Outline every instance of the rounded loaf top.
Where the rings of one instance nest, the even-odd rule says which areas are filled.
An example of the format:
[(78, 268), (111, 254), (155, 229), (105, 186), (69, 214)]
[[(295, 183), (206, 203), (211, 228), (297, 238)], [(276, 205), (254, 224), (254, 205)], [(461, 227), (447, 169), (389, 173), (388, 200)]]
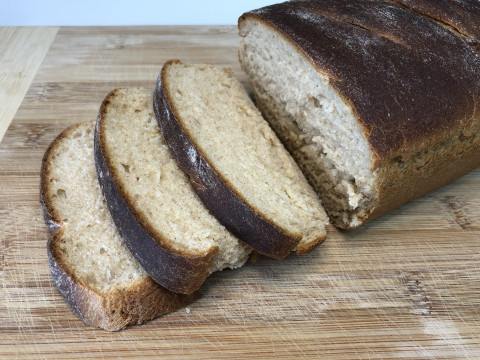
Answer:
[[(470, 136), (480, 130), (480, 55), (460, 31), (424, 14), (409, 9), (404, 6), (378, 0), (336, 1), (331, 0), (299, 1), (273, 5), (244, 14), (239, 20), (240, 32), (245, 31), (243, 25), (246, 20), (260, 21), (276, 29), (289, 41), (323, 74), (328, 76), (331, 84), (351, 107), (357, 118), (379, 163), (393, 158), (422, 151), (426, 148), (432, 148), (457, 136)], [(445, 19), (449, 19), (447, 12), (439, 6), (437, 10)], [(478, 30), (472, 24), (469, 39)], [(480, 3), (468, 5), (480, 10)], [(466, 20), (462, 24), (468, 28), (470, 23)]]

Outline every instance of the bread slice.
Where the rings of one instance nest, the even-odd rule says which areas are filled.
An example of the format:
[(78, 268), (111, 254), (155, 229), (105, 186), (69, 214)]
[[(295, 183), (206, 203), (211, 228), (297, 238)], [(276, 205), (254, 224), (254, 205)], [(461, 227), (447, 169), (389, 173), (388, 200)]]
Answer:
[(153, 281), (126, 248), (111, 218), (100, 190), (94, 165), (93, 149), (94, 121), (72, 126), (59, 135), (52, 143), (44, 155), (41, 172), (41, 203), (46, 224), (51, 235), (47, 247), (51, 273), (56, 286), (75, 314), (87, 324), (114, 332), (131, 324), (138, 324), (185, 306), (198, 297), (198, 293), (190, 295), (181, 295), (168, 291)]
[(173, 154), (184, 171), (189, 174), (192, 185), (206, 206), (226, 227), (257, 251), (271, 257), (281, 259), (294, 250), (301, 254), (307, 253), (324, 240), (326, 236), (325, 228), (327, 217), (317, 196), (308, 184), (300, 170), (257, 110), (245, 91), (230, 70), (221, 70), (209, 65), (186, 65), (175, 59), (164, 65), (154, 93), (154, 104), (158, 123)]
[(334, 225), (343, 228), (354, 228), (469, 172), (480, 165), (480, 60), (476, 35), (480, 29), (478, 19), (471, 14), (480, 13), (480, 1), (454, 2), (394, 0), (402, 5), (380, 0), (328, 0), (306, 1), (300, 0), (273, 5), (246, 13), (239, 18), (241, 41), (239, 55), (242, 68), (246, 73), (259, 107), (318, 193)]
[(191, 188), (186, 175), (180, 170), (171, 156), (157, 125), (153, 111), (152, 94), (144, 89), (116, 89), (107, 96), (101, 106), (97, 122), (95, 137), (95, 155), (98, 177), (114, 221), (127, 246), (135, 257), (154, 280), (170, 290), (187, 294), (197, 290), (211, 272), (243, 265), (252, 250), (232, 235), (211, 215)]

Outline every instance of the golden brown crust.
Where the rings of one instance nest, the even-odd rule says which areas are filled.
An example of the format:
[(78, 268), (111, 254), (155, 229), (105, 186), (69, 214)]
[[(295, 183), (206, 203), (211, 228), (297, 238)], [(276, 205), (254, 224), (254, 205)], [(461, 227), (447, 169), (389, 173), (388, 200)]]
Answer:
[[(147, 278), (124, 290), (103, 294), (96, 291), (82, 278), (76, 275), (74, 268), (66, 260), (59, 246), (64, 236), (64, 224), (55, 208), (49, 189), (50, 181), (51, 158), (58, 145), (73, 132), (78, 128), (87, 124), (76, 124), (63, 131), (50, 145), (45, 154), (42, 161), (40, 188), (40, 200), (46, 225), (50, 235), (47, 245), (47, 250), (52, 278), (57, 288), (75, 314), (84, 322), (89, 325), (111, 331), (116, 331), (124, 328), (128, 325), (139, 324), (187, 305), (200, 296), (198, 292), (191, 295), (182, 295), (171, 292), (154, 282), (151, 278)], [(93, 120), (90, 124), (93, 129)]]
[[(166, 83), (166, 73), (170, 65), (181, 62), (177, 60), (170, 60), (163, 66), (162, 71), (158, 79), (154, 94), (154, 109), (161, 130), (168, 145), (180, 168), (190, 176), (191, 185), (204, 204), (219, 221), (236, 236), (257, 251), (272, 258), (281, 259), (288, 255), (299, 243), (301, 239), (301, 234), (291, 234), (284, 229), (280, 228), (254, 210), (242, 196), (232, 189), (229, 181), (221, 176), (196, 143), (194, 138), (182, 125), (181, 118), (167, 86), (161, 86)], [(314, 244), (320, 244), (320, 240)]]
[(188, 295), (174, 293), (160, 286), (149, 277), (123, 291), (119, 290), (109, 294), (101, 294), (95, 291), (87, 282), (76, 276), (75, 272), (69, 264), (65, 263), (57, 244), (62, 238), (62, 233), (58, 233), (50, 238), (47, 244), (47, 250), (52, 278), (57, 288), (74, 313), (87, 325), (104, 329), (108, 331), (117, 331), (123, 329), (129, 325), (140, 324), (188, 305), (200, 296), (198, 292)]
[[(480, 59), (474, 47), (449, 26), (455, 25), (457, 30), (477, 41), (479, 22), (467, 17), (480, 11), (480, 3), (464, 1), (451, 5), (444, 1), (424, 0), (417, 3), (407, 0), (373, 0), (339, 1), (328, 0), (306, 1), (301, 0), (271, 6), (243, 14), (238, 21), (240, 29), (247, 20), (257, 21), (279, 34), (322, 74), (328, 76), (330, 84), (351, 108), (359, 123), (374, 155), (372, 170), (378, 172), (377, 190), (378, 201), (361, 221), (371, 220), (480, 166), (478, 151), (480, 139)], [(332, 219), (338, 227), (350, 227)], [(421, 13), (434, 17), (440, 21), (435, 21)], [(410, 11), (407, 7), (416, 8), (418, 12)], [(391, 3), (400, 2), (402, 7)]]
[(297, 255), (306, 255), (308, 254), (327, 239), (327, 234), (318, 237), (313, 241), (305, 244), (301, 243), (297, 246), (295, 250)]
[(169, 241), (153, 230), (148, 220), (143, 217), (136, 209), (133, 202), (128, 193), (123, 189), (110, 159), (116, 155), (109, 152), (106, 143), (104, 131), (104, 125), (111, 101), (123, 89), (116, 89), (111, 92), (102, 103), (96, 125), (94, 146), (95, 160), (99, 182), (112, 217), (125, 243), (131, 252), (151, 277), (160, 284), (170, 290), (178, 293), (189, 294), (198, 290), (208, 276), (213, 264), (213, 260), (218, 253), (218, 247), (213, 247), (202, 253), (191, 253), (175, 249), (170, 245)]

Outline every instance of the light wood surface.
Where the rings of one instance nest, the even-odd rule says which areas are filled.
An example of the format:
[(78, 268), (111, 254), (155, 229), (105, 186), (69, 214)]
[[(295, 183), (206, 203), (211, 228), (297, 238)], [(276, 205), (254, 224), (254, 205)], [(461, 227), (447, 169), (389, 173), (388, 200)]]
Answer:
[[(0, 29), (1, 49), (7, 48), (10, 54), (2, 57), (2, 78), (6, 62), (29, 59), (28, 74), (18, 71), (14, 84), (2, 95), (10, 108), (1, 118), (2, 124), (8, 123), (8, 115), (13, 118), (0, 147), (0, 358), (30, 359), (59, 358), (143, 359), (148, 358), (225, 359), (271, 358), (282, 359), (354, 358), (373, 359), (401, 358), (420, 359), (480, 358), (480, 169), (355, 231), (342, 232), (330, 227), (327, 241), (307, 257), (292, 256), (281, 262), (263, 258), (238, 270), (214, 274), (204, 285), (202, 298), (189, 307), (125, 331), (110, 333), (84, 325), (70, 310), (51, 281), (45, 247), (47, 236), (38, 200), (39, 170), (42, 156), (51, 141), (64, 129), (73, 123), (95, 119), (100, 104), (105, 95), (115, 87), (145, 86), (152, 89), (163, 62), (171, 58), (179, 58), (187, 62), (208, 62), (232, 67), (240, 80), (246, 82), (237, 62), (237, 30), (233, 27), (204, 27), (69, 28), (51, 29)], [(9, 39), (23, 39), (16, 45), (5, 41), (4, 34), (11, 34)], [(22, 101), (15, 117), (15, 102)]]
[(0, 142), (22, 101), (50, 46), (58, 30), (58, 27), (0, 27), (0, 104), (3, 104), (0, 108)]

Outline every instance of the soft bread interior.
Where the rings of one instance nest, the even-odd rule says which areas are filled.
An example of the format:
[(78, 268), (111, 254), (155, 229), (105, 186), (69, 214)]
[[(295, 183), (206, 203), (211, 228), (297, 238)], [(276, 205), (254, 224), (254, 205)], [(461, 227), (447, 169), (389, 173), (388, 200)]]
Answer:
[(148, 279), (148, 275), (130, 253), (126, 247), (116, 228), (110, 215), (99, 186), (94, 164), (93, 141), (95, 121), (77, 126), (62, 139), (49, 158), (49, 174), (48, 195), (62, 225), (63, 236), (59, 237), (57, 245), (61, 257), (60, 261), (72, 269), (76, 277), (87, 283), (93, 289), (101, 294), (106, 294), (114, 291), (127, 289), (140, 282)]
[(251, 249), (241, 242), (229, 232), (206, 210), (201, 201), (191, 188), (187, 177), (176, 164), (160, 132), (153, 112), (152, 93), (144, 89), (118, 89), (114, 96), (110, 98), (110, 103), (102, 119), (106, 150), (113, 173), (117, 174), (116, 179), (137, 214), (169, 248), (186, 253), (200, 254), (218, 246), (218, 254), (214, 260), (214, 266), (211, 271), (221, 270), (227, 267), (235, 268), (245, 264)]
[(247, 73), (259, 106), (276, 132), (297, 161), (311, 183), (317, 191), (325, 208), (336, 225), (342, 227), (356, 227), (369, 212), (376, 201), (376, 172), (371, 173), (373, 156), (364, 133), (355, 119), (350, 106), (344, 102), (329, 82), (329, 78), (315, 69), (309, 61), (290, 43), (277, 32), (265, 25), (252, 19), (247, 19), (240, 24), (241, 43), (239, 56), (243, 69)]
[(298, 247), (304, 247), (310, 243), (314, 243), (325, 236), (325, 226), (327, 218), (318, 198), (306, 181), (300, 170), (263, 118), (250, 99), (247, 93), (229, 70), (221, 70), (209, 65), (188, 65), (177, 62), (169, 65), (163, 85), (172, 99), (178, 120), (200, 150), (232, 190), (261, 215), (288, 232), (303, 237)]

